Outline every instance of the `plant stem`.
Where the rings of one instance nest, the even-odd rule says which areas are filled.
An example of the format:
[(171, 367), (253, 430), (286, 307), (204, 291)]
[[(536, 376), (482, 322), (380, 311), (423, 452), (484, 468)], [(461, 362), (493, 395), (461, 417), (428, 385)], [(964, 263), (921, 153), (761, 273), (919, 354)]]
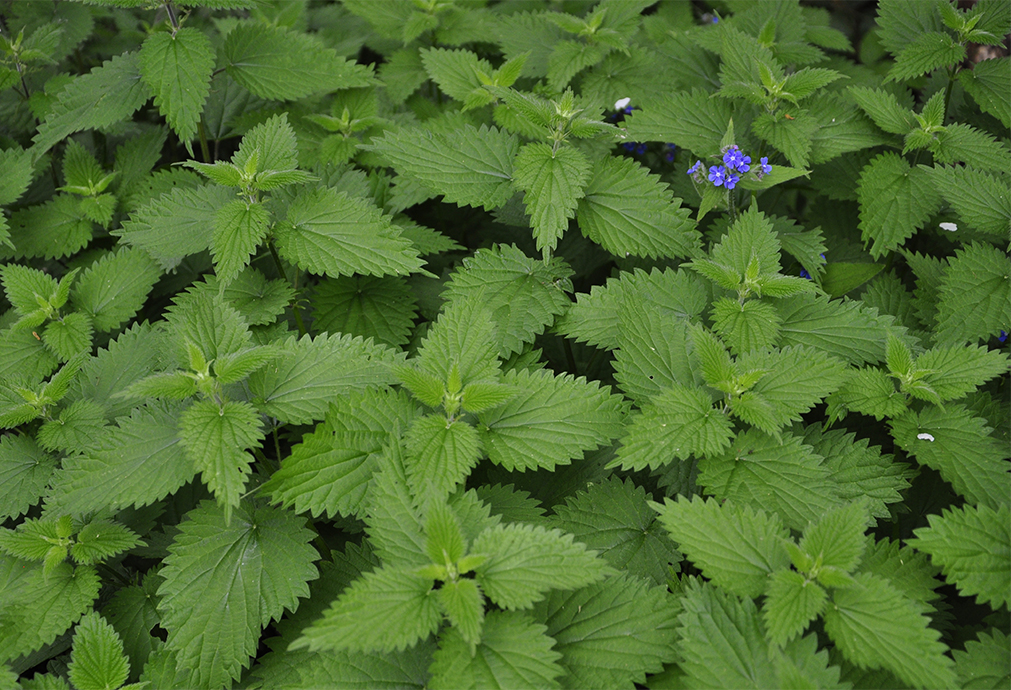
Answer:
[(208, 163), (212, 162), (212, 161), (203, 121), (201, 117), (198, 123), (198, 132), (201, 149), (201, 154), (203, 158), (203, 162)]
[[(300, 337), (306, 335), (307, 333), (297, 299), (293, 299), (290, 305), (292, 309)], [(272, 239), (268, 239), (267, 245), (276, 267), (279, 273), (283, 278), (287, 278), (287, 275), (278, 253), (277, 252)], [(297, 291), (297, 284), (294, 286)]]

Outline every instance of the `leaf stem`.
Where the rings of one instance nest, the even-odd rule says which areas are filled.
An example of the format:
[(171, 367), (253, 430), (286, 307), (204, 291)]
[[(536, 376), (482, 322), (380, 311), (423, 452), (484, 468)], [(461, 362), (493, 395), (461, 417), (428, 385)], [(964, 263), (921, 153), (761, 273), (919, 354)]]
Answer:
[(198, 122), (198, 132), (203, 162), (208, 163), (212, 162), (212, 161), (205, 129), (202, 117)]
[[(305, 326), (297, 299), (293, 299), (289, 305), (292, 309), (300, 337), (307, 334), (307, 330)], [(271, 238), (267, 240), (267, 245), (276, 267), (279, 273), (282, 277), (287, 278), (287, 274)], [(297, 291), (297, 282), (295, 288)]]

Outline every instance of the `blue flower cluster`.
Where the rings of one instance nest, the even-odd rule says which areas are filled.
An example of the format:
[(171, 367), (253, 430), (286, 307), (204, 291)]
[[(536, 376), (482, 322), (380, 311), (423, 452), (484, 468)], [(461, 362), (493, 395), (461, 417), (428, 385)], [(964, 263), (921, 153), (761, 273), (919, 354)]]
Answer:
[[(716, 188), (722, 186), (729, 190), (733, 190), (739, 181), (742, 174), (747, 173), (752, 169), (752, 158), (744, 154), (737, 145), (732, 145), (723, 154), (723, 165), (709, 167), (707, 178)], [(772, 172), (772, 167), (768, 162), (768, 157), (761, 157), (758, 169), (754, 173), (758, 179)], [(696, 176), (697, 181), (701, 181), (696, 174), (702, 167), (702, 161), (698, 160), (686, 173), (691, 176)]]
[(1001, 330), (998, 339), (1000, 343), (1005, 343), (1008, 338), (1008, 334), (1003, 330)]
[[(799, 273), (800, 277), (806, 279), (811, 280), (811, 276), (805, 268), (801, 268)], [(826, 254), (819, 254), (823, 262), (827, 262), (825, 255)]]

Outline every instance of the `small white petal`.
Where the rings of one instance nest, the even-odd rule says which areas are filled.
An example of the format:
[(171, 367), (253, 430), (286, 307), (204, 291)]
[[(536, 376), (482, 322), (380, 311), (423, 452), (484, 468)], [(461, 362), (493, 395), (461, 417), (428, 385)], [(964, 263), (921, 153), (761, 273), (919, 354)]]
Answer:
[(618, 111), (622, 110), (630, 104), (631, 99), (627, 97), (626, 98), (622, 98), (616, 101), (614, 105), (614, 110)]
[(935, 439), (931, 434), (927, 433), (921, 433), (917, 435), (917, 439), (922, 440), (933, 442)]
[(957, 224), (948, 222), (943, 222), (938, 225), (942, 229), (951, 232), (957, 231)]

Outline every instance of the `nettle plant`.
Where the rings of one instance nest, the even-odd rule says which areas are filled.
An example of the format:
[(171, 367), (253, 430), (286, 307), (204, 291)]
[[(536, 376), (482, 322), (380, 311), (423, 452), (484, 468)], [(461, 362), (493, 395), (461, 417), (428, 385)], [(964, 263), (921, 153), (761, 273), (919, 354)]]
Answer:
[(1006, 0), (848, 3), (839, 15), (792, 0), (752, 2), (349, 0), (101, 0), (50, 2), (3, 0), (0, 4), (0, 427), (0, 686), (14, 688), (600, 687), (1007, 687), (1011, 548), (1007, 331), (1011, 331), (1010, 7)]

